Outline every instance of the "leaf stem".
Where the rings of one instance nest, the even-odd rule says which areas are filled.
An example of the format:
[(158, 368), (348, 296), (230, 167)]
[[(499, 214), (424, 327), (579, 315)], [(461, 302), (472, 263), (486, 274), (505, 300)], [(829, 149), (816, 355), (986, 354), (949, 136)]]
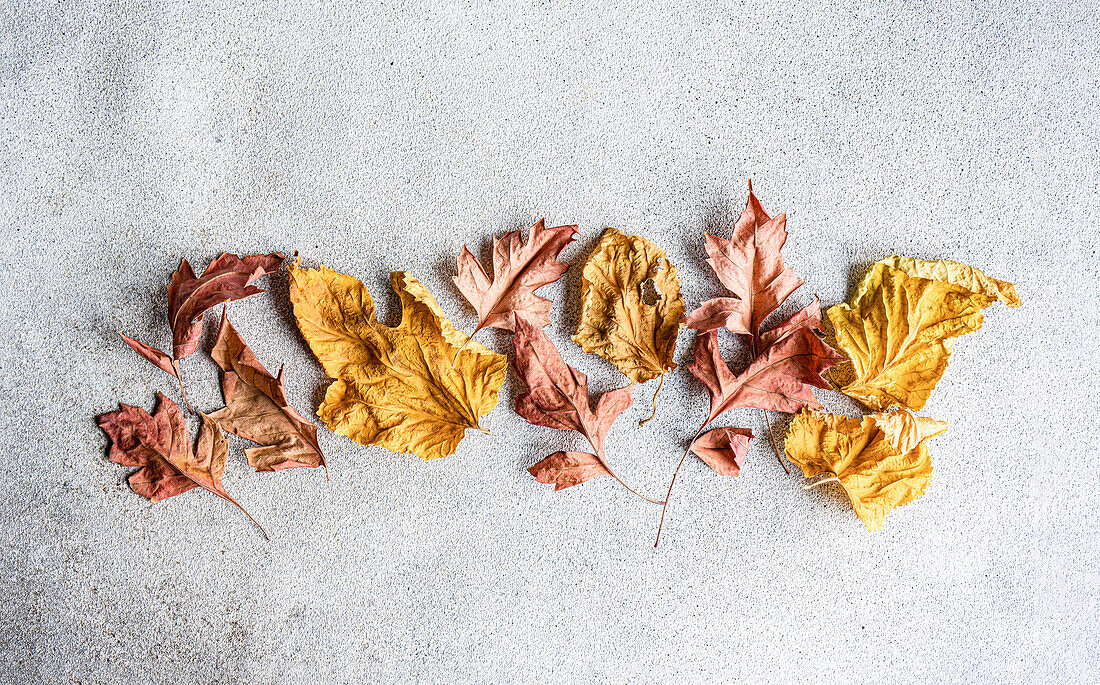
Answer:
[(172, 365), (175, 370), (182, 396), (185, 404), (192, 415), (196, 414), (195, 410), (190, 402), (186, 392), (181, 370), (177, 359), (172, 359)]
[(835, 475), (812, 483), (803, 486), (803, 489), (810, 489), (826, 483), (833, 482), (839, 482), (839, 478)]
[(783, 459), (774, 435), (767, 410), (761, 409), (761, 412), (765, 419), (773, 448), (777, 458), (787, 475), (790, 475), (790, 471)]
[(460, 347), (455, 353), (451, 363), (451, 369), (454, 369), (457, 359), (459, 355), (467, 346), (473, 339), (473, 336), (477, 334), (483, 327), (479, 325), (467, 338)]
[(691, 450), (691, 448), (708, 423), (704, 423), (692, 438), (682, 456), (674, 471), (665, 500), (662, 506), (661, 516), (655, 541), (654, 548), (658, 546), (667, 510), (667, 504), (671, 497), (672, 490), (677, 478), (679, 471)]
[(652, 413), (646, 418), (640, 421), (638, 426), (644, 426), (646, 423), (654, 418), (657, 410), (657, 396), (660, 392), (662, 388), (664, 379), (668, 372), (661, 374), (658, 387), (652, 397)]

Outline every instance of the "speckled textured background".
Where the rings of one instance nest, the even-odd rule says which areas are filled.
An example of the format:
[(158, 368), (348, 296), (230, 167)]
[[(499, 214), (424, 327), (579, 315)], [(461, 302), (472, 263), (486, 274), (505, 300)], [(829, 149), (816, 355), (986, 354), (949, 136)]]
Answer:
[[(1100, 667), (1100, 554), (1096, 430), (1100, 187), (1100, 28), (1096, 3), (808, 3), (605, 3), (599, 9), (558, 3), (420, 5), (397, 3), (279, 8), (275, 3), (166, 9), (151, 3), (4, 3), (0, 33), (0, 419), (0, 683), (721, 682), (1081, 682)], [(293, 251), (364, 279), (389, 322), (397, 315), (386, 272), (406, 268), (424, 281), (456, 324), (470, 331), (474, 317), (449, 282), (462, 243), (482, 253), (493, 235), (538, 219), (580, 225), (584, 235), (565, 257), (580, 261), (605, 225), (652, 238), (679, 264), (689, 308), (721, 291), (703, 262), (702, 230), (727, 233), (751, 177), (767, 209), (788, 212), (787, 262), (808, 281), (790, 302), (840, 302), (869, 263), (893, 253), (963, 260), (1019, 284), (1023, 308), (990, 307), (983, 331), (963, 339), (925, 414), (952, 424), (933, 444), (936, 477), (924, 498), (891, 514), (880, 533), (868, 534), (837, 489), (803, 490), (758, 440), (740, 479), (723, 478), (690, 460), (675, 494), (661, 550), (651, 548), (658, 511), (604, 479), (556, 494), (524, 472), (536, 459), (581, 439), (524, 423), (511, 409), (514, 375), (487, 423), (493, 436), (471, 433), (455, 456), (428, 464), (320, 432), (333, 472), (250, 473), (235, 440), (225, 484), (274, 536), (269, 543), (230, 505), (198, 491), (153, 506), (129, 491), (92, 418), (123, 401), (151, 408), (156, 388), (177, 397), (168, 378), (123, 347), (114, 330), (166, 346), (165, 283), (182, 255), (201, 265), (222, 251)], [(624, 415), (607, 443), (620, 474), (648, 492), (662, 491), (686, 438), (706, 413), (706, 392), (684, 372), (666, 382), (658, 420), (639, 430), (644, 401)], [(292, 325), (284, 271), (268, 280), (269, 292), (231, 307), (231, 318), (270, 369), (286, 363), (291, 402), (312, 417), (325, 379)], [(601, 391), (622, 382), (612, 368), (569, 342), (578, 314), (579, 268), (547, 292), (559, 301), (549, 333)], [(202, 409), (220, 406), (215, 366), (202, 354), (183, 364), (193, 398)], [(741, 411), (731, 421), (760, 431), (760, 416)], [(835, 393), (820, 394), (833, 410), (853, 409)], [(483, 341), (506, 352), (509, 339), (491, 332)]]

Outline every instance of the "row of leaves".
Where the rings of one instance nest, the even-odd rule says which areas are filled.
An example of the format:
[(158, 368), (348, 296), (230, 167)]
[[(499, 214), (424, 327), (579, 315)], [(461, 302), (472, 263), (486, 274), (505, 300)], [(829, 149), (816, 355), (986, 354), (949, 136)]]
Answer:
[[(569, 267), (557, 258), (577, 236), (577, 226), (533, 226), (526, 242), (517, 230), (493, 240), (492, 276), (465, 246), (458, 259), (457, 288), (478, 313), (478, 325), (469, 337), (448, 322), (432, 295), (408, 272), (391, 272), (391, 284), (402, 302), (402, 322), (391, 328), (377, 321), (371, 296), (359, 280), (324, 267), (306, 270), (296, 261), (288, 265), (293, 312), (304, 339), (332, 380), (316, 413), (331, 430), (364, 444), (431, 459), (453, 455), (464, 434), (495, 407), (506, 373), (506, 358), (472, 339), (486, 326), (513, 332), (514, 368), (527, 389), (516, 398), (515, 411), (532, 424), (581, 433), (592, 451), (557, 451), (529, 468), (533, 477), (560, 490), (605, 474), (662, 509), (661, 522), (681, 466), (692, 453), (721, 475), (738, 476), (754, 435), (745, 428), (712, 425), (733, 409), (754, 408), (766, 412), (799, 413), (788, 429), (784, 452), (808, 477), (827, 476), (811, 485), (837, 481), (868, 528), (878, 530), (887, 512), (922, 495), (933, 472), (925, 440), (945, 430), (945, 423), (916, 415), (947, 367), (953, 339), (982, 326), (982, 309), (996, 301), (1019, 307), (1014, 286), (957, 262), (892, 257), (873, 265), (850, 302), (827, 311), (830, 337), (827, 343), (819, 299), (770, 327), (764, 323), (804, 282), (783, 261), (781, 250), (787, 238), (785, 214), (769, 217), (749, 185), (749, 198), (728, 239), (706, 234), (707, 261), (729, 294), (706, 301), (687, 315), (676, 269), (653, 242), (608, 228), (582, 269), (582, 312), (574, 342), (614, 364), (632, 383), (602, 394), (593, 406), (585, 374), (566, 364), (545, 331), (552, 302), (535, 291), (560, 279)], [(276, 378), (265, 370), (224, 313), (211, 356), (221, 369), (225, 407), (202, 418), (198, 443), (193, 451), (183, 412), (161, 393), (155, 414), (127, 405), (96, 419), (111, 439), (110, 460), (140, 468), (128, 477), (133, 490), (155, 501), (201, 486), (236, 504), (220, 483), (228, 451), (224, 429), (259, 445), (246, 450), (247, 462), (259, 471), (326, 466), (313, 425), (286, 402), (282, 370)], [(633, 384), (658, 379), (673, 370), (677, 336), (684, 325), (698, 331), (690, 372), (708, 388), (711, 411), (689, 440), (663, 500), (637, 493), (613, 472), (603, 443), (614, 422), (632, 403)], [(187, 400), (179, 362), (199, 349), (204, 311), (262, 291), (251, 283), (283, 265), (283, 254), (242, 257), (223, 253), (198, 277), (184, 259), (168, 287), (172, 355), (122, 335), (136, 352), (175, 378)], [(825, 413), (812, 388), (830, 388), (827, 371), (840, 390), (878, 414), (855, 418)], [(750, 362), (736, 374), (718, 348), (722, 330), (746, 341)]]

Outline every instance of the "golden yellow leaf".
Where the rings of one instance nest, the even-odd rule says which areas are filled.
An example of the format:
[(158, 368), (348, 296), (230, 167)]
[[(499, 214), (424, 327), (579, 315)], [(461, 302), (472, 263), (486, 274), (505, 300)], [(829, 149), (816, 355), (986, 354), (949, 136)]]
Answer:
[(582, 274), (582, 312), (574, 340), (585, 352), (597, 354), (613, 364), (634, 382), (646, 382), (677, 367), (673, 360), (677, 337), (686, 316), (676, 269), (657, 245), (639, 236), (628, 236), (613, 228), (608, 228), (603, 234), (595, 250), (585, 264)]
[(1014, 284), (987, 276), (984, 272), (970, 266), (950, 260), (921, 260), (913, 258), (894, 255), (881, 261), (889, 266), (903, 271), (910, 276), (945, 282), (960, 286), (972, 292), (990, 296), (1010, 307), (1019, 307), (1021, 303)]
[(390, 328), (376, 319), (373, 301), (360, 281), (322, 266), (319, 270), (303, 269), (296, 263), (290, 265), (290, 296), (299, 328), (328, 375), (334, 378), (317, 413), (330, 429), (363, 444), (377, 445), (398, 453), (413, 453), (426, 460), (453, 454), (468, 428), (482, 429), (478, 419), (493, 409), (506, 373), (506, 358), (472, 341), (454, 358), (468, 337), (457, 330), (443, 315), (432, 295), (414, 278), (405, 272), (391, 272), (391, 284), (402, 301), (403, 315), (399, 326)]
[(979, 329), (983, 320), (982, 309), (998, 299), (1015, 307), (1020, 303), (1012, 284), (990, 278), (976, 269), (954, 262), (931, 262), (894, 256), (876, 263), (860, 284), (852, 303), (831, 307), (827, 313), (836, 345), (851, 360), (851, 367), (841, 368), (833, 379), (843, 383), (842, 391), (872, 409), (880, 411), (894, 405), (917, 410), (922, 408), (947, 367), (954, 338)]
[(921, 497), (931, 479), (932, 466), (925, 440), (946, 431), (947, 423), (915, 415), (905, 410), (854, 418), (804, 409), (791, 423), (786, 441), (786, 452), (791, 461), (800, 466), (806, 478), (824, 474), (832, 476), (824, 481), (837, 480), (847, 495), (856, 513), (871, 532), (879, 530), (888, 512)]

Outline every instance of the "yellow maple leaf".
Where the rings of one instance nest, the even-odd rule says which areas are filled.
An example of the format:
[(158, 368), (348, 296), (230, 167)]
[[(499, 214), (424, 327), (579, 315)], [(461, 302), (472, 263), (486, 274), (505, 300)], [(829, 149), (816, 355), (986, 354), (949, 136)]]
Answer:
[(915, 415), (905, 410), (854, 418), (804, 409), (790, 424), (785, 450), (790, 460), (801, 467), (806, 478), (824, 474), (832, 476), (815, 484), (837, 480), (846, 493), (856, 513), (871, 531), (879, 530), (888, 512), (920, 497), (932, 479), (932, 466), (925, 440), (946, 431), (947, 423)]
[(327, 374), (336, 380), (329, 387), (317, 413), (330, 429), (363, 444), (377, 445), (398, 453), (413, 453), (426, 460), (453, 455), (467, 428), (482, 429), (478, 418), (493, 410), (506, 373), (506, 358), (466, 339), (443, 315), (434, 298), (416, 279), (404, 272), (391, 272), (391, 284), (402, 302), (403, 314), (400, 324), (392, 328), (379, 323), (369, 291), (356, 279), (322, 266), (319, 270), (303, 269), (296, 263), (289, 265), (290, 296), (299, 328)]
[(883, 410), (894, 405), (917, 410), (922, 408), (947, 367), (954, 338), (979, 329), (983, 321), (982, 309), (999, 300), (1010, 306), (1018, 306), (1020, 301), (1012, 284), (989, 277), (977, 269), (956, 262), (940, 261), (935, 262), (894, 256), (875, 264), (862, 281), (851, 303), (834, 306), (827, 313), (835, 342), (852, 363), (833, 378), (843, 385), (843, 392), (874, 410)]
[(662, 250), (653, 243), (639, 236), (628, 236), (614, 228), (608, 228), (601, 237), (596, 249), (586, 262), (582, 274), (582, 311), (574, 341), (587, 353), (594, 353), (609, 361), (634, 382), (646, 382), (675, 369), (674, 357), (677, 336), (684, 322), (685, 314), (676, 267), (671, 264)]

